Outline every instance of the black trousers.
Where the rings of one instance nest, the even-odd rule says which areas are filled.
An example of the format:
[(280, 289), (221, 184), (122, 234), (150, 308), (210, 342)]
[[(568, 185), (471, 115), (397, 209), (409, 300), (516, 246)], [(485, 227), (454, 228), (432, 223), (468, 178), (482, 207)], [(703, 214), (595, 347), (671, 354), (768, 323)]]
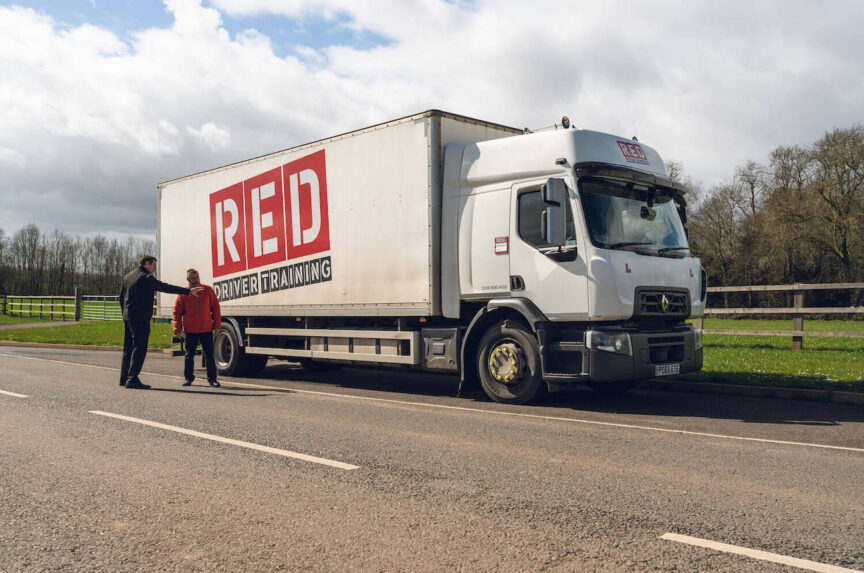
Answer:
[(207, 372), (207, 377), (208, 381), (213, 381), (217, 380), (216, 367), (214, 357), (213, 332), (196, 333), (184, 332), (185, 346), (184, 378), (188, 381), (194, 380), (194, 359), (196, 350), (200, 342), (202, 349)]
[(136, 321), (124, 320), (124, 343), (121, 367), (121, 383), (130, 379), (136, 380), (142, 369), (147, 350), (150, 332), (150, 321)]

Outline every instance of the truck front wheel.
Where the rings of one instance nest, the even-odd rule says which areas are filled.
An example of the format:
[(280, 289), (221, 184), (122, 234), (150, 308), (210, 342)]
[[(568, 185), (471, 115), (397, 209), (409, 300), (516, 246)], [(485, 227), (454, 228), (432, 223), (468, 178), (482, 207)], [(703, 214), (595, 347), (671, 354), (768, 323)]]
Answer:
[(518, 322), (504, 321), (492, 326), (481, 338), (479, 345), (477, 368), (482, 386), (487, 395), (497, 402), (509, 404), (523, 404), (533, 399), (543, 386), (540, 364), (538, 343), (528, 328)]

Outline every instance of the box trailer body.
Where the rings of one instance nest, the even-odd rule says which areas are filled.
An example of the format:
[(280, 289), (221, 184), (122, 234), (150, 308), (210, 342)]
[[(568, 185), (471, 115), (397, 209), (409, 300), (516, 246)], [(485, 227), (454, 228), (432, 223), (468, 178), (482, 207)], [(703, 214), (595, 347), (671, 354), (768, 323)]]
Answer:
[[(217, 335), (217, 361), (224, 374), (253, 373), (271, 357), (299, 360), (308, 368), (322, 362), (392, 366), (461, 373), (463, 382), (479, 381), (493, 400), (524, 403), (544, 384), (551, 389), (583, 381), (601, 389), (623, 389), (641, 378), (701, 368), (701, 335), (684, 321), (703, 314), (705, 273), (687, 247), (682, 186), (669, 178), (657, 152), (644, 145), (603, 133), (572, 129), (533, 133), (438, 111), (430, 111), (161, 184), (157, 188), (157, 232), (161, 280), (182, 283), (187, 268), (194, 267), (219, 296), (226, 327)], [(174, 297), (160, 293), (158, 313), (169, 316)]]

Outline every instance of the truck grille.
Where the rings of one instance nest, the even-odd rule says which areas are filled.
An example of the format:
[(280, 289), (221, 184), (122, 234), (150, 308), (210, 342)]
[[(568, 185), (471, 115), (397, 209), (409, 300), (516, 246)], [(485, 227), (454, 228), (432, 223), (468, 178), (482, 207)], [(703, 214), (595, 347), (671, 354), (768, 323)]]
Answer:
[(641, 317), (685, 318), (689, 313), (689, 293), (686, 291), (677, 291), (646, 289), (640, 290), (637, 294), (637, 302), (638, 306), (636, 316)]
[(683, 361), (685, 346), (684, 342), (685, 338), (683, 335), (667, 335), (663, 336), (649, 336), (647, 339), (649, 347), (650, 360), (652, 364), (663, 364)]

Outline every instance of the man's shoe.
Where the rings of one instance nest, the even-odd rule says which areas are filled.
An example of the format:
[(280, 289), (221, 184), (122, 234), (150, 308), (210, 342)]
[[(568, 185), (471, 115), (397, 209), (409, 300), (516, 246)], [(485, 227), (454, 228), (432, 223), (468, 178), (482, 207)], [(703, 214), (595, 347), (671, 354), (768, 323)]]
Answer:
[(215, 387), (221, 387), (220, 383), (216, 380), (210, 380), (209, 382), (210, 386)]
[(150, 389), (151, 386), (144, 384), (137, 380), (128, 380), (125, 386), (128, 389)]
[(182, 386), (191, 386), (192, 382), (192, 380), (185, 380)]

